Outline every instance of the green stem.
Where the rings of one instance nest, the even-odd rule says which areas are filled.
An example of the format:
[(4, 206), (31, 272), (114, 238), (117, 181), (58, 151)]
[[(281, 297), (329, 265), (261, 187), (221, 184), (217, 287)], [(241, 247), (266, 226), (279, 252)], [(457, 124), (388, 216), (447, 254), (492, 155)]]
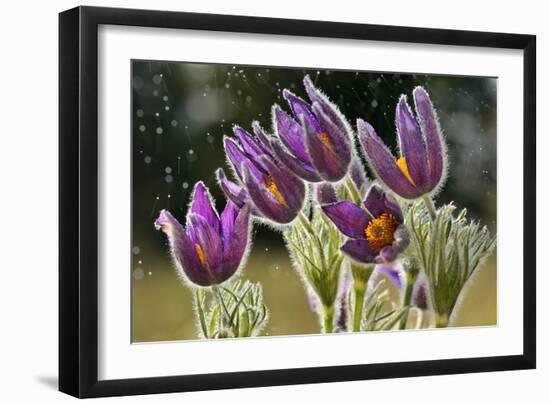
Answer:
[(435, 220), (436, 216), (436, 209), (432, 199), (431, 198), (429, 194), (424, 194), (426, 195), (422, 196), (423, 201), (429, 213), (432, 220), (432, 221)]
[(435, 314), (436, 328), (444, 328), (448, 326), (449, 318), (448, 314), (446, 313), (440, 313), (436, 312)]
[(354, 307), (353, 322), (353, 326), (352, 331), (356, 332), (361, 330), (361, 324), (364, 301), (365, 296), (366, 286), (365, 282), (359, 280), (355, 280), (354, 285), (355, 300)]
[(334, 306), (323, 306), (323, 332), (326, 333), (331, 333), (333, 332), (334, 312)]
[(299, 215), (298, 215), (300, 222), (306, 230), (315, 241), (317, 250), (318, 250), (321, 261), (321, 265), (323, 270), (325, 269), (326, 265), (325, 259), (324, 248), (322, 242), (315, 232), (310, 222), (308, 217), (305, 215), (303, 211), (300, 211)]
[(350, 175), (347, 175), (346, 178), (345, 182), (346, 188), (350, 194), (351, 197), (353, 201), (354, 202), (359, 205), (361, 204), (361, 197), (357, 188)]
[(408, 274), (406, 275), (407, 282), (404, 296), (402, 304), (406, 311), (404, 316), (401, 321), (399, 325), (399, 329), (404, 330), (407, 324), (409, 315), (412, 298), (413, 290), (415, 282), (414, 278)]

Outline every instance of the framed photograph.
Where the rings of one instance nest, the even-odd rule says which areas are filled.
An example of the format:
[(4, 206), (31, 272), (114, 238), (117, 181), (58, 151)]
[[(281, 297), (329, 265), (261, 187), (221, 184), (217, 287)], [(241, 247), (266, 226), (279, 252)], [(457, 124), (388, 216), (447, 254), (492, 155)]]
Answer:
[(535, 226), (535, 83), (536, 37), (525, 35), (156, 11), (80, 7), (60, 13), (60, 268), (59, 389), (78, 398), (522, 369), (535, 368)]

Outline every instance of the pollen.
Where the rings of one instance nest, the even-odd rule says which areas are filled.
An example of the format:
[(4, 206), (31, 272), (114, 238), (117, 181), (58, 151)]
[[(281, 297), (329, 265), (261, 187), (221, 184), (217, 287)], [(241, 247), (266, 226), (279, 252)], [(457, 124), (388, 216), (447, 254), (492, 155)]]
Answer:
[(206, 265), (206, 260), (205, 255), (200, 244), (196, 243), (195, 245), (195, 249), (200, 262), (203, 267), (207, 266)]
[(369, 245), (376, 253), (384, 247), (392, 244), (394, 240), (394, 232), (398, 226), (398, 222), (393, 215), (386, 213), (382, 213), (380, 216), (370, 221), (364, 232)]
[(272, 177), (273, 176), (268, 176), (264, 182), (264, 186), (278, 202), (286, 208), (288, 208), (288, 205), (285, 198), (284, 197), (281, 193), (277, 185)]
[(321, 132), (317, 134), (317, 135), (319, 139), (323, 144), (330, 152), (332, 154), (335, 156), (336, 156), (336, 154), (332, 143), (327, 133), (325, 132)]
[(407, 179), (412, 185), (416, 187), (416, 185), (410, 175), (405, 157), (401, 156), (396, 162), (396, 164), (401, 171)]

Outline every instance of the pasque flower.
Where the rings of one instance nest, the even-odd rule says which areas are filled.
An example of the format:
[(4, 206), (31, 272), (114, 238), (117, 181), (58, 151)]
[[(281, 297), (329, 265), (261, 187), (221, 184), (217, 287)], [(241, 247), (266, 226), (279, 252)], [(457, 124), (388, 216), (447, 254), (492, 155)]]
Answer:
[(379, 178), (396, 193), (406, 199), (415, 199), (430, 193), (439, 188), (445, 177), (446, 168), (445, 153), (445, 145), (439, 125), (437, 116), (427, 91), (421, 87), (415, 87), (413, 94), (418, 121), (407, 103), (405, 94), (401, 96), (396, 109), (396, 124), (401, 156), (397, 160), (370, 124), (360, 119), (357, 122), (359, 138), (368, 160)]
[(288, 223), (294, 220), (302, 208), (305, 198), (305, 184), (287, 168), (277, 162), (272, 153), (270, 141), (257, 123), (253, 123), (254, 136), (238, 126), (234, 127), (235, 138), (224, 137), (224, 143), (225, 153), (240, 183), (229, 181), (222, 168), (218, 170), (218, 177), (220, 185), (226, 196), (239, 206), (251, 201), (255, 207), (255, 213), (278, 223)]
[(403, 215), (401, 209), (397, 203), (377, 185), (372, 185), (363, 203), (363, 207), (358, 206), (349, 200), (321, 206), (324, 212), (342, 233), (351, 238), (340, 249), (354, 260), (365, 263), (381, 263), (394, 261), (397, 257), (409, 244), (409, 232), (403, 224)]
[(163, 231), (167, 235), (174, 261), (181, 274), (192, 283), (199, 286), (209, 286), (221, 283), (233, 276), (241, 265), (248, 246), (249, 232), (250, 206), (246, 204), (239, 208), (233, 201), (228, 201), (220, 217), (214, 208), (208, 191), (202, 182), (198, 182), (193, 191), (190, 209), (187, 216), (185, 229), (169, 211), (163, 209), (154, 223), (156, 228)]
[(272, 141), (273, 151), (281, 162), (300, 177), (310, 182), (318, 182), (323, 181), (336, 182), (342, 179), (347, 173), (352, 156), (349, 126), (344, 117), (333, 103), (315, 87), (307, 75), (304, 79), (305, 89), (311, 101), (311, 104), (286, 89), (282, 92), (291, 109), (293, 116), (282, 110), (279, 106), (275, 105), (272, 112), (274, 124), (279, 138)]

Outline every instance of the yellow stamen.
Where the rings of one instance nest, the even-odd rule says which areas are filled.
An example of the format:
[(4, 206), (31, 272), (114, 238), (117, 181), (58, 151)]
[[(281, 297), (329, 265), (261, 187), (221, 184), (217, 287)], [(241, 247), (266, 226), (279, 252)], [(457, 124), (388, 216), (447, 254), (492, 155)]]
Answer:
[(264, 187), (268, 190), (279, 203), (288, 209), (288, 205), (284, 197), (281, 193), (272, 177), (268, 176), (265, 181), (264, 183)]
[(332, 153), (335, 157), (336, 155), (334, 148), (328, 135), (326, 132), (321, 132), (317, 135), (319, 139), (331, 153), (331, 155)]
[(392, 214), (384, 213), (378, 217), (370, 221), (370, 222), (364, 231), (365, 235), (370, 247), (376, 252), (380, 250), (384, 247), (392, 244), (394, 239), (394, 232), (398, 226), (398, 222)]
[(416, 185), (410, 175), (405, 157), (400, 157), (396, 162), (396, 164), (401, 171), (412, 185), (416, 187)]
[(196, 252), (200, 262), (203, 267), (207, 266), (206, 265), (206, 260), (205, 255), (200, 244), (196, 243), (195, 246)]

